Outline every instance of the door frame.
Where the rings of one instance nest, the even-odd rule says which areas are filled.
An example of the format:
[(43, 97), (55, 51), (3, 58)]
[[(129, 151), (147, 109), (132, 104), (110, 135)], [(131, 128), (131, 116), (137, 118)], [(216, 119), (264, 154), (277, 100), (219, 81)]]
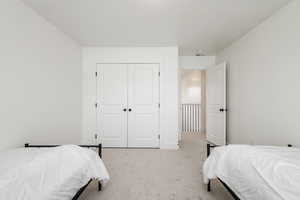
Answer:
[[(98, 77), (99, 75), (98, 66), (102, 64), (122, 64), (126, 65), (133, 64), (154, 64), (158, 65), (158, 70), (159, 72), (158, 77), (159, 75), (158, 82), (158, 100), (159, 104), (158, 115), (158, 134), (159, 136), (158, 147), (153, 147), (154, 149), (161, 148), (161, 101), (161, 78), (160, 80), (161, 74), (161, 64), (156, 62), (98, 62), (96, 63), (95, 72), (95, 83), (94, 81), (95, 87), (95, 117), (96, 129), (96, 133), (94, 136), (95, 144), (102, 143), (101, 133), (99, 133), (99, 128), (100, 124), (99, 119), (99, 105), (98, 83)], [(130, 148), (132, 147), (128, 147), (128, 133), (127, 135), (127, 147), (121, 147), (124, 148)], [(108, 147), (111, 148), (120, 148), (118, 147)], [(128, 130), (128, 125), (127, 127), (127, 132)], [(151, 149), (149, 148), (147, 147), (147, 149)]]

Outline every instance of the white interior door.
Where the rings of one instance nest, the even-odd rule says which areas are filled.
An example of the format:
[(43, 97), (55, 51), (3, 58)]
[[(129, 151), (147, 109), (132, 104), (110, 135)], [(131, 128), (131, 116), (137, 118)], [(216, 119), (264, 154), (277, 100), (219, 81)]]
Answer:
[(127, 147), (127, 109), (127, 89), (127, 64), (98, 64), (97, 88), (98, 102), (98, 117), (97, 122), (98, 128), (102, 142), (104, 147)]
[(207, 125), (206, 130), (207, 136), (207, 140), (212, 143), (218, 145), (226, 145), (226, 110), (227, 112), (226, 103), (226, 63), (222, 63), (218, 65), (213, 67), (212, 67), (207, 70), (207, 110), (207, 117), (206, 121)]
[(128, 67), (128, 134), (128, 147), (147, 147), (154, 148), (159, 147), (159, 64), (129, 64)]

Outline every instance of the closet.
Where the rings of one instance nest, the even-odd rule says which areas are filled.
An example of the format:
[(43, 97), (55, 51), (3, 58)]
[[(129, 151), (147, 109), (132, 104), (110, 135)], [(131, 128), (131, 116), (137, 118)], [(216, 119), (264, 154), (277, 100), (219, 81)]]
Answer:
[(98, 64), (97, 67), (97, 128), (104, 147), (123, 147), (146, 148), (155, 148), (159, 147), (159, 109), (160, 105), (159, 98), (159, 64), (126, 64), (111, 63), (107, 64)]

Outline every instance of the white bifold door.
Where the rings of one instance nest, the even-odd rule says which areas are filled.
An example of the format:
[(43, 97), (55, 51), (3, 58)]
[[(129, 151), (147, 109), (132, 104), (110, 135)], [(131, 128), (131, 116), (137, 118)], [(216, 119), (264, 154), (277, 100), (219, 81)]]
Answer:
[(130, 147), (153, 148), (159, 147), (159, 64), (98, 64), (97, 67), (98, 74), (97, 79), (97, 97), (98, 101), (97, 116), (97, 127), (104, 147)]
[(226, 63), (221, 63), (221, 64), (211, 67), (207, 70), (206, 77), (207, 82), (206, 83), (207, 99), (206, 103), (207, 107), (206, 116), (206, 130), (207, 138), (208, 142), (212, 143), (216, 145), (226, 145), (226, 110), (227, 112), (226, 103)]

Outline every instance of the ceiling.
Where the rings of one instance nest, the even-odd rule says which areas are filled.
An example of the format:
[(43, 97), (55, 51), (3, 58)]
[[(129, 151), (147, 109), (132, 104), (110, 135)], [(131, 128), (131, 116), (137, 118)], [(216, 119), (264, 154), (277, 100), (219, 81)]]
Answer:
[(291, 0), (22, 0), (27, 4), (67, 34), (84, 46), (170, 46), (179, 45), (182, 54), (195, 54), (195, 50), (199, 49), (200, 53), (209, 54), (213, 54), (227, 46), (246, 33), (252, 28), (290, 1)]

